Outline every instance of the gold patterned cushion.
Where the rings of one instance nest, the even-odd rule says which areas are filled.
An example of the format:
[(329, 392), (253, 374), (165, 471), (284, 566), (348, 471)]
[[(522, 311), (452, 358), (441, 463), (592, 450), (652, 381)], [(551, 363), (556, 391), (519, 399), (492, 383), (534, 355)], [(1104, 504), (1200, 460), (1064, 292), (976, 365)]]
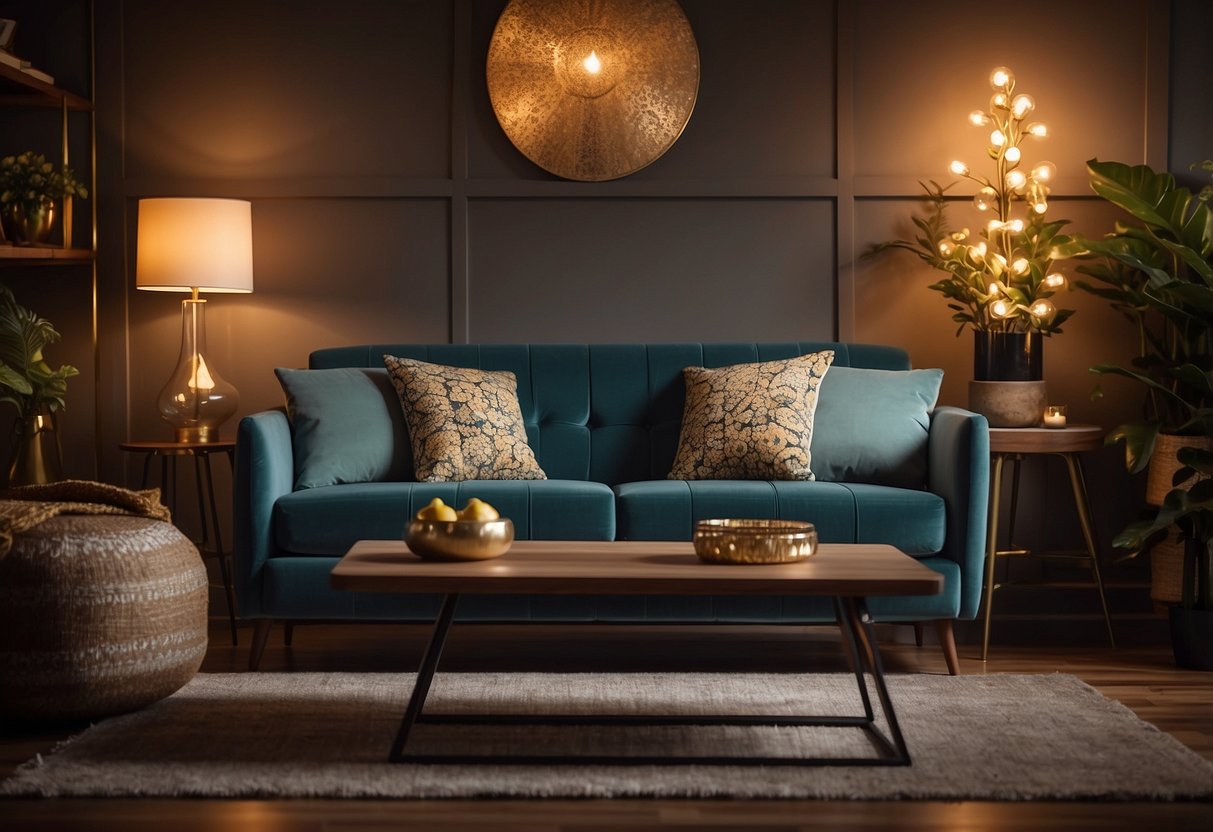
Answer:
[(789, 359), (735, 365), (713, 369), (685, 367), (686, 400), (678, 448), (669, 479), (737, 479), (814, 480), (810, 466), (810, 446), (819, 385), (833, 359), (834, 351), (823, 351)]
[(420, 482), (438, 482), (479, 479), (518, 480), (547, 479), (528, 443), (517, 394), (516, 377), (509, 371), (486, 371), (448, 366), (385, 355), (384, 362), (401, 402), (414, 457), (415, 479)]

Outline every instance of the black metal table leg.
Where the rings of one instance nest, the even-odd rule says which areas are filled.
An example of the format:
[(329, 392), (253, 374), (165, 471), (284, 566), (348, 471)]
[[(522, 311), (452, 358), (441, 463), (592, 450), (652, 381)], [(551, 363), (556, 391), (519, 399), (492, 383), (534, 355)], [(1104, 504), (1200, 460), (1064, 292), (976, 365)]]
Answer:
[(403, 755), (403, 750), (413, 726), (421, 715), (444, 644), (452, 622), (459, 595), (455, 594), (445, 596), (429, 643), (422, 660), (410, 699), (391, 750), (389, 761), (400, 762), (407, 760)]
[[(795, 715), (729, 714), (685, 716), (677, 715), (579, 714), (570, 715), (470, 714), (451, 715), (422, 713), (452, 620), (458, 595), (446, 596), (420, 667), (412, 693), (389, 758), (391, 762), (409, 762), (425, 764), (523, 764), (714, 765), (881, 766), (910, 765), (910, 759), (888, 692), (864, 599), (834, 598), (838, 623), (855, 672), (864, 715)], [(701, 756), (637, 755), (508, 754), (504, 755), (433, 753), (405, 755), (405, 747), (412, 728), (417, 723), (466, 725), (627, 726), (781, 726), (854, 727), (864, 730), (880, 750), (879, 756), (856, 758), (713, 755)], [(868, 673), (874, 677), (877, 695), (891, 736), (887, 736), (875, 726), (875, 713), (865, 678)]]

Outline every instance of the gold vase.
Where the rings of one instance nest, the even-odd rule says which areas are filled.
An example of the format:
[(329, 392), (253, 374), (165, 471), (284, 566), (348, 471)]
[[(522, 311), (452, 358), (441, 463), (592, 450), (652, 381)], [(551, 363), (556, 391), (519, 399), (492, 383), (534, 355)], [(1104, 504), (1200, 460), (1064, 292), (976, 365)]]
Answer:
[(14, 431), (13, 458), (9, 471), (9, 486), (41, 484), (62, 480), (61, 451), (57, 429), (57, 421), (50, 413), (38, 413), (24, 417), (16, 423)]
[(0, 226), (3, 230), (5, 239), (17, 246), (38, 244), (46, 242), (54, 225), (56, 215), (54, 203), (49, 201), (42, 201), (31, 207), (28, 203), (10, 202), (0, 206)]

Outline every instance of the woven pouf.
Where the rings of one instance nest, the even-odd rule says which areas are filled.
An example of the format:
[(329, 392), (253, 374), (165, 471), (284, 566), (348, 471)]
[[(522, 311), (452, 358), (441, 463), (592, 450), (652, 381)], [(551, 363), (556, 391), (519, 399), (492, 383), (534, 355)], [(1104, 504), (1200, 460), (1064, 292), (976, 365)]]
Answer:
[(59, 720), (94, 718), (137, 710), (175, 692), (196, 674), (206, 650), (208, 583), (205, 567), (195, 546), (170, 523), (140, 517), (105, 515), (60, 515), (16, 537), (12, 550), (0, 563), (0, 711), (4, 716)]

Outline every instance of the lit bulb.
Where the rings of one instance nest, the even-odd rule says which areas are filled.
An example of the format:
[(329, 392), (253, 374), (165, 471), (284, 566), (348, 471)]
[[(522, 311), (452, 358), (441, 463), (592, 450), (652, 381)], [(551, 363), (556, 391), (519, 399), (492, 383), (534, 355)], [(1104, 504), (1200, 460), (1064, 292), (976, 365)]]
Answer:
[(1021, 150), (1016, 146), (1011, 146), (1006, 149), (1004, 153), (1004, 158), (1009, 162), (1014, 164), (1019, 162), (1021, 158)]
[(1038, 164), (1032, 169), (1032, 178), (1041, 183), (1049, 183), (1056, 175), (1057, 171), (1056, 167), (1053, 163), (1045, 161)]
[(943, 239), (938, 245), (938, 249), (941, 255), (946, 258), (951, 257), (955, 250), (955, 244), (949, 239)]
[(997, 282), (991, 282), (988, 287), (988, 295), (993, 296), (1000, 294), (1000, 288)]
[(996, 129), (991, 132), (990, 137), (991, 144), (996, 147), (1001, 147), (1006, 144), (1007, 139), (1005, 134), (1000, 129)]
[(1059, 289), (1065, 286), (1066, 282), (1065, 275), (1055, 272), (1047, 275), (1043, 282), (1045, 286), (1054, 289)]
[(1025, 224), (1022, 219), (1015, 219), (1005, 224), (1006, 230), (1016, 233), (1020, 233), (1024, 230)]
[(1017, 191), (1023, 188), (1027, 182), (1027, 176), (1020, 170), (1012, 170), (1007, 173), (1006, 178), (1006, 183), (1009, 188)]
[(602, 63), (593, 49), (590, 54), (582, 61), (584, 69), (591, 74), (597, 74), (601, 71)]
[(1011, 270), (1014, 274), (1022, 276), (1028, 272), (1030, 268), (1029, 262), (1024, 258), (1018, 258), (1011, 263)]
[(989, 77), (991, 86), (996, 90), (1003, 89), (1007, 89), (1014, 84), (1014, 76), (1010, 69), (1004, 66), (999, 66), (992, 70)]
[(984, 211), (988, 210), (992, 207), (997, 196), (996, 191), (989, 187), (983, 187), (974, 195), (973, 202), (975, 208), (980, 211)]
[(1032, 207), (1035, 213), (1042, 215), (1046, 213), (1048, 209), (1048, 203), (1042, 198), (1033, 204)]
[(1000, 299), (992, 303), (990, 307), (992, 315), (998, 318), (1006, 318), (1013, 314), (1013, 306), (1005, 300)]
[(962, 242), (968, 237), (970, 232), (967, 227), (955, 232), (951, 233), (951, 239), (956, 242)]
[(994, 219), (987, 222), (987, 231), (991, 233), (997, 232), (1004, 227), (1004, 223), (998, 220)]
[(996, 268), (996, 271), (1005, 270), (1007, 265), (1006, 259), (1000, 254), (995, 253), (990, 259)]
[(1014, 97), (1011, 103), (1011, 110), (1014, 117), (1018, 119), (1022, 119), (1035, 108), (1035, 102), (1032, 96), (1025, 94), (1021, 94)]
[(950, 170), (953, 174), (961, 176), (968, 174), (969, 170), (968, 166), (960, 160), (953, 160), (950, 164)]
[(987, 252), (987, 247), (986, 242), (982, 241), (973, 249), (979, 258), (984, 258)]
[(1048, 134), (1047, 126), (1043, 123), (1035, 122), (1028, 125), (1026, 129), (1027, 133), (1037, 138), (1045, 138)]
[(1031, 315), (1036, 318), (1044, 320), (1048, 320), (1055, 314), (1056, 310), (1055, 306), (1048, 300), (1041, 299), (1034, 302), (1029, 309)]
[(993, 95), (990, 100), (990, 110), (1009, 110), (1010, 102), (1009, 96), (1003, 92), (998, 92)]
[(969, 114), (968, 118), (971, 124), (980, 127), (990, 124), (991, 120), (989, 116), (984, 112), (980, 110), (974, 110)]

